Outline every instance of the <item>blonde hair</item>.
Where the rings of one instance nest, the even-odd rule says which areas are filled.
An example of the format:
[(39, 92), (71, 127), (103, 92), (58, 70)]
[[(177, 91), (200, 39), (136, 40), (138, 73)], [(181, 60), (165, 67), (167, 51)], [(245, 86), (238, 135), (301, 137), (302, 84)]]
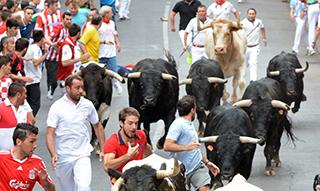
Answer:
[(102, 17), (105, 16), (107, 12), (112, 11), (112, 7), (105, 5), (100, 8), (99, 13)]

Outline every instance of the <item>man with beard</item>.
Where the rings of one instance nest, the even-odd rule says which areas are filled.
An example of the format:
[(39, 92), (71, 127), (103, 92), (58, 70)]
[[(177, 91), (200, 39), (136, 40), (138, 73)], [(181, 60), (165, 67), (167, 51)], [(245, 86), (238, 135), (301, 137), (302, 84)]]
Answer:
[[(47, 146), (51, 156), (51, 164), (56, 173), (56, 176), (61, 190), (66, 191), (90, 191), (91, 177), (91, 167), (90, 154), (93, 150), (93, 149), (90, 143), (91, 135), (91, 128), (90, 124), (92, 124), (101, 146), (101, 151), (102, 151), (105, 139), (104, 129), (99, 121), (97, 113), (92, 102), (82, 96), (84, 91), (84, 83), (82, 78), (78, 75), (68, 76), (65, 82), (66, 90), (66, 94), (52, 105), (49, 111), (47, 122), (48, 125), (46, 139)], [(102, 152), (100, 154), (100, 160), (103, 156)]]
[(177, 106), (178, 112), (180, 117), (176, 119), (171, 125), (167, 136), (164, 145), (164, 150), (171, 153), (172, 158), (174, 154), (177, 159), (183, 163), (186, 169), (186, 174), (188, 186), (192, 185), (196, 190), (205, 191), (210, 191), (211, 178), (208, 172), (208, 168), (215, 177), (220, 171), (218, 167), (207, 159), (205, 155), (202, 155), (200, 148), (200, 143), (198, 143), (198, 136), (193, 124), (195, 118), (196, 110), (196, 106), (194, 96), (186, 95), (178, 101)]
[(135, 160), (139, 160), (143, 159), (144, 155), (148, 156), (152, 154), (152, 148), (147, 142), (145, 133), (141, 130), (137, 130), (139, 122), (140, 115), (138, 111), (131, 107), (126, 107), (119, 112), (119, 116), (120, 130), (116, 133), (112, 134), (109, 139), (105, 142), (104, 151), (104, 168), (107, 173), (108, 168), (112, 168), (122, 172), (123, 167), (130, 161)]
[(37, 147), (37, 137), (39, 130), (38, 128), (32, 125), (25, 123), (19, 123), (15, 129), (13, 135), (9, 138), (12, 138), (14, 142), (14, 147), (10, 150), (0, 151), (0, 166), (1, 170), (0, 177), (0, 190), (24, 190), (28, 191), (32, 191), (37, 181), (46, 191), (55, 191), (55, 186), (51, 179), (48, 175), (46, 167), (41, 158), (33, 154), (34, 151)]

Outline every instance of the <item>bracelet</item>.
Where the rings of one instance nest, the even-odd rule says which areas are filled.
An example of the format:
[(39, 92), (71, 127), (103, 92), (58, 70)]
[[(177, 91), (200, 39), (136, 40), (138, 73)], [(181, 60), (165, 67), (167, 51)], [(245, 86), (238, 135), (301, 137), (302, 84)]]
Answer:
[(207, 164), (211, 161), (207, 160), (207, 161), (203, 163), (207, 166)]

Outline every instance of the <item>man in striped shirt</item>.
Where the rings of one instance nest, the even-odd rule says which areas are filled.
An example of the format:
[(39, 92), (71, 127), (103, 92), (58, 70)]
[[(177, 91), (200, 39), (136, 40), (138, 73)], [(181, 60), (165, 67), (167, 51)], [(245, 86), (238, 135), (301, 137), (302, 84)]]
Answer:
[(53, 98), (53, 94), (57, 86), (57, 78), (58, 56), (58, 52), (55, 47), (56, 43), (64, 39), (67, 35), (67, 31), (62, 30), (62, 17), (61, 12), (59, 9), (58, 0), (48, 0), (48, 6), (46, 10), (38, 16), (35, 28), (35, 30), (42, 30), (44, 33), (45, 38), (46, 36), (46, 41), (49, 46), (49, 50), (48, 55), (45, 61), (47, 72), (47, 82), (48, 92), (47, 96), (51, 101)]

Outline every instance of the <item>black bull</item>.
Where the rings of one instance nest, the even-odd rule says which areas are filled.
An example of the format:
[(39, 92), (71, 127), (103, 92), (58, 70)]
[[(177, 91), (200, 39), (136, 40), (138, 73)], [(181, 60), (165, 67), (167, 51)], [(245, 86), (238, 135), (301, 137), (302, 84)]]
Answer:
[[(113, 77), (123, 83), (124, 83), (124, 79), (116, 73), (103, 67), (101, 67), (95, 63), (90, 63), (85, 67), (81, 68), (80, 72), (78, 73), (83, 79), (84, 83), (85, 97), (90, 100), (93, 104), (98, 113), (99, 117), (99, 121), (101, 122), (103, 127), (105, 127), (109, 119), (108, 111), (109, 113), (109, 107), (111, 103), (112, 95), (112, 88), (111, 77)], [(94, 131), (92, 133), (92, 138), (91, 142), (93, 145), (96, 144), (96, 140), (97, 138)]]
[[(151, 167), (147, 165), (133, 167), (127, 170), (122, 174), (121, 174), (116, 171), (112, 169), (108, 169), (108, 173), (110, 177), (113, 177), (117, 179), (113, 187), (113, 191), (186, 191), (185, 180), (185, 172), (183, 164), (179, 165), (177, 160), (175, 160), (175, 164), (173, 170), (156, 170)], [(164, 163), (160, 169), (165, 169)]]
[[(281, 90), (279, 82), (273, 79), (269, 78), (263, 78), (259, 80), (252, 83), (247, 87), (242, 99), (242, 100), (234, 104), (235, 106), (242, 107), (247, 113), (250, 117), (253, 126), (255, 131), (255, 136), (261, 139), (260, 144), (262, 145), (266, 143), (264, 153), (266, 160), (265, 174), (269, 176), (271, 175), (275, 175), (275, 170), (273, 166), (280, 166), (281, 162), (280, 163), (279, 152), (281, 144), (281, 137), (284, 129), (285, 129), (289, 138), (294, 142), (294, 136), (292, 132), (292, 127), (290, 122), (287, 116), (287, 111), (289, 110), (289, 106), (283, 102), (285, 96)], [(273, 161), (274, 165), (271, 165)]]
[(220, 175), (215, 177), (211, 174), (213, 186), (218, 187), (222, 185), (221, 179), (227, 180), (231, 180), (233, 176), (239, 173), (247, 179), (248, 179), (251, 173), (252, 163), (257, 143), (261, 140), (254, 138), (255, 133), (248, 116), (242, 109), (228, 105), (215, 107), (209, 114), (205, 130), (204, 137), (199, 139), (200, 142), (205, 142), (208, 159), (219, 167), (221, 172)]
[(309, 65), (307, 61), (306, 65), (303, 69), (296, 55), (289, 53), (282, 52), (278, 55), (277, 55), (271, 59), (268, 65), (267, 72), (267, 76), (272, 78), (280, 82), (281, 89), (286, 97), (284, 101), (289, 105), (293, 102), (295, 102), (291, 112), (295, 113), (299, 110), (301, 101), (305, 101), (306, 97), (303, 93), (304, 85), (303, 81), (304, 73), (308, 69)]
[(161, 119), (164, 121), (165, 127), (165, 132), (157, 144), (158, 148), (162, 149), (169, 127), (175, 118), (176, 106), (178, 99), (179, 88), (178, 83), (178, 74), (176, 68), (176, 64), (173, 57), (167, 52), (166, 54), (168, 61), (161, 59), (144, 59), (138, 62), (133, 69), (132, 73), (128, 74), (128, 83), (129, 105), (137, 109), (141, 116), (139, 121), (143, 123), (148, 139), (148, 143), (152, 144), (149, 135), (150, 127), (150, 123), (156, 122)]
[(192, 64), (191, 69), (190, 67), (189, 73), (186, 79), (182, 80), (179, 84), (180, 85), (186, 84), (186, 91), (188, 95), (194, 96), (196, 100), (197, 112), (197, 117), (199, 121), (199, 135), (202, 135), (204, 131), (204, 127), (203, 122), (205, 122), (207, 117), (205, 111), (210, 111), (214, 107), (220, 105), (220, 100), (223, 95), (224, 85), (227, 81), (224, 77), (223, 73), (220, 67), (216, 61), (207, 59), (204, 57)]

